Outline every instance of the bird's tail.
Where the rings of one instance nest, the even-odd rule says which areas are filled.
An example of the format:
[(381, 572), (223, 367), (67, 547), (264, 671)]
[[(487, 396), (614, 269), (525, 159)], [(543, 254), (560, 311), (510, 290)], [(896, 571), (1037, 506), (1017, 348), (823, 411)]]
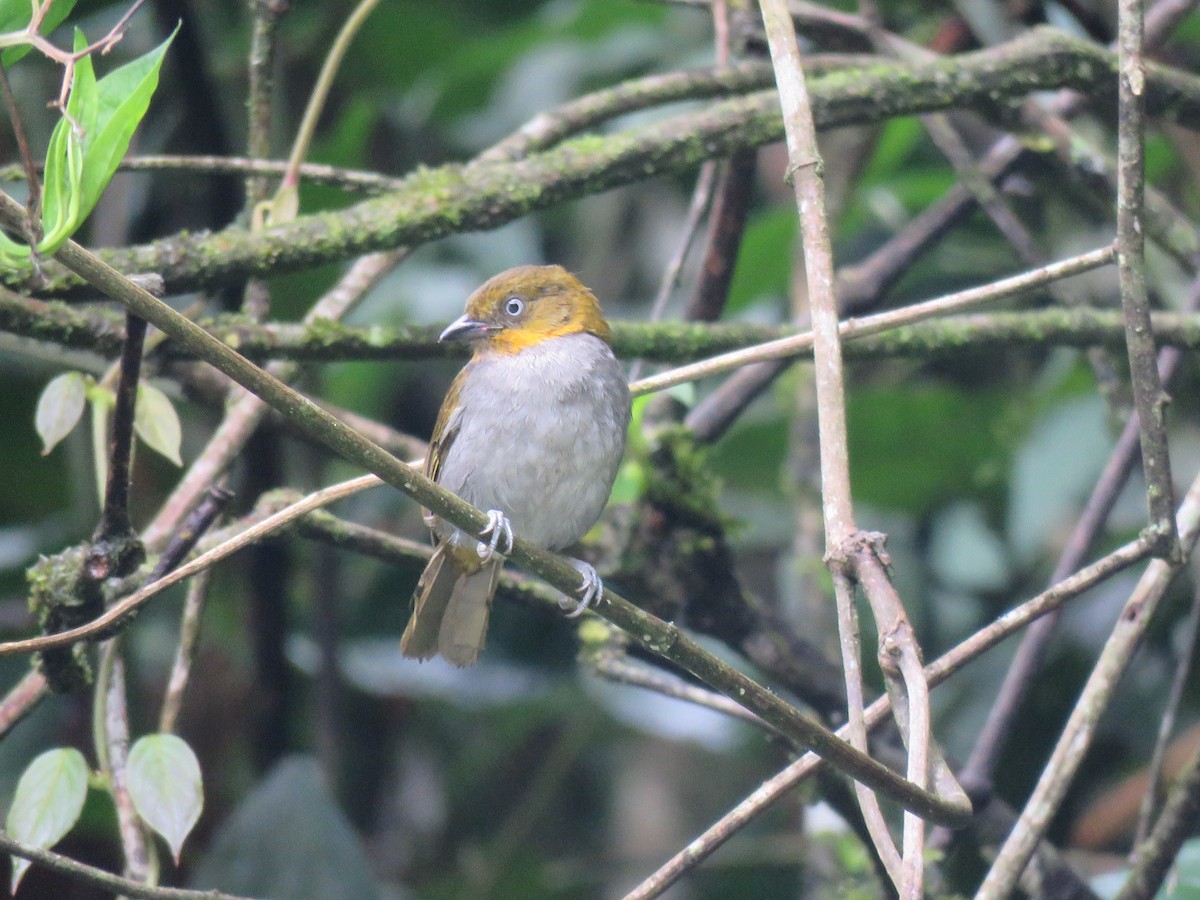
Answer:
[(406, 657), (423, 660), (431, 658), (439, 652), (451, 663), (460, 667), (474, 665), (484, 645), (490, 609), (503, 559), (495, 558), (475, 569), (465, 568), (457, 558), (447, 541), (437, 547), (418, 583), (414, 597), (414, 611), (401, 639), (401, 652)]

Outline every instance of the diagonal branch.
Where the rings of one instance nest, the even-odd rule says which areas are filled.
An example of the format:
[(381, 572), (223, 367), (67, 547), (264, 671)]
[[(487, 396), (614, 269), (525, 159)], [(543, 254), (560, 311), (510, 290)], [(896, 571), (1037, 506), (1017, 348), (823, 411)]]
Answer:
[[(260, 369), (73, 242), (66, 243), (55, 258), (189, 349), (287, 416), (306, 433), (348, 461), (360, 465), (448, 521), (477, 536), (489, 522), (487, 516), (349, 428), (317, 404)], [(641, 645), (681, 666), (773, 725), (788, 737), (823, 754), (851, 776), (883, 792), (922, 817), (948, 825), (960, 824), (970, 811), (961, 805), (932, 795), (872, 759), (861, 754), (747, 676), (712, 656), (678, 629), (646, 613), (617, 594), (606, 590), (595, 608), (598, 613), (629, 633)], [(578, 570), (565, 559), (517, 537), (510, 559), (564, 592), (575, 592), (581, 584)], [(20, 205), (0, 193), (0, 223), (19, 230), (24, 217)], [(20, 642), (22, 652), (42, 646), (41, 642), (62, 640), (57, 636), (1, 645), (13, 653)]]

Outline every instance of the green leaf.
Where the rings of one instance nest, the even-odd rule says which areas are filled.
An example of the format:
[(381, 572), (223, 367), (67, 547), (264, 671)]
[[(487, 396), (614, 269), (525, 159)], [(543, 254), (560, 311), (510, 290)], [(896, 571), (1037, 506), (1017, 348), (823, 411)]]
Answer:
[(59, 235), (69, 236), (73, 229), (69, 219), (69, 200), (72, 189), (69, 176), (68, 143), (71, 139), (71, 124), (66, 118), (61, 118), (52, 133), (47, 149), (43, 178), (42, 208), (43, 244), (48, 240), (53, 243)]
[[(42, 753), (27, 768), (20, 778), (6, 821), (6, 828), (10, 836), (19, 842), (41, 849), (49, 849), (74, 827), (83, 808), (88, 786), (88, 767), (81, 753), (73, 748), (57, 748)], [(10, 891), (15, 892), (30, 863), (26, 860), (13, 858)]]
[[(97, 84), (91, 57), (87, 55), (78, 61), (74, 70), (66, 112), (57, 123), (48, 146), (43, 191), (43, 236), (38, 248), (49, 255), (76, 231), (92, 208), (83, 206), (84, 139), (95, 128), (98, 106)], [(75, 29), (74, 52), (80, 52), (87, 47), (87, 40), (82, 31)]]
[[(68, 118), (73, 122), (80, 133), (86, 135), (93, 131), (99, 112), (99, 97), (92, 55), (87, 55), (80, 58), (76, 64), (67, 104)], [(75, 28), (73, 52), (81, 53), (88, 47), (88, 41), (82, 30)]]
[(31, 16), (31, 5), (29, 0), (0, 0), (0, 33), (4, 33), (21, 30), (29, 23)]
[(281, 185), (274, 197), (256, 207), (256, 230), (279, 225), (293, 221), (297, 216), (299, 208), (299, 193), (297, 184)]
[[(145, 113), (158, 82), (159, 71), (167, 48), (174, 37), (174, 32), (161, 45), (96, 81), (91, 57), (84, 57), (77, 63), (66, 114), (56, 127), (47, 154), (46, 180), (47, 186), (43, 217), (45, 235), (38, 249), (45, 254), (53, 253), (86, 219), (106, 187), (125, 153), (133, 134)], [(86, 46), (86, 39), (77, 30), (75, 44), (77, 51)]]
[(73, 371), (58, 375), (47, 384), (40, 395), (35, 412), (35, 428), (43, 443), (42, 456), (48, 455), (58, 443), (70, 433), (81, 418), (86, 405), (86, 380), (82, 373)]
[[(0, 0), (0, 34), (23, 30), (29, 23), (31, 16), (31, 3), (27, 0)], [(75, 5), (76, 0), (54, 0), (42, 21), (39, 33), (44, 36), (50, 35), (65, 19)], [(6, 68), (11, 67), (32, 49), (29, 44), (9, 47), (0, 56), (0, 63)]]
[(108, 463), (107, 428), (109, 412), (112, 408), (111, 391), (97, 384), (89, 393), (89, 399), (91, 415), (91, 424), (93, 471), (96, 482), (98, 500), (102, 507), (105, 499)]
[(96, 83), (97, 101), (94, 120), (85, 134), (83, 144), (83, 192), (81, 202), (85, 217), (95, 205), (124, 155), (134, 132), (145, 114), (157, 85), (160, 68), (166, 51), (178, 28), (162, 44), (141, 57), (119, 68)]
[(0, 271), (26, 271), (32, 267), (29, 248), (23, 244), (13, 241), (4, 234), (0, 232)]
[(170, 400), (162, 391), (150, 384), (144, 383), (139, 385), (134, 424), (136, 433), (147, 446), (164, 456), (178, 466), (183, 466), (180, 454), (182, 431), (178, 414)]
[(197, 759), (187, 743), (174, 735), (164, 733), (144, 736), (136, 741), (130, 751), (127, 763), (128, 788), (136, 811), (145, 823), (165, 839), (177, 863), (184, 841), (198, 820), (203, 807), (203, 793), (201, 772)]

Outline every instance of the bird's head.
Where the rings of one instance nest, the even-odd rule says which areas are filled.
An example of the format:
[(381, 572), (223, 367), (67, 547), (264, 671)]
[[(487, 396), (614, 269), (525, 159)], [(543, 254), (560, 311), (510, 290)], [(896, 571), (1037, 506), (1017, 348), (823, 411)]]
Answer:
[(477, 348), (503, 354), (513, 354), (550, 338), (577, 333), (589, 333), (609, 342), (610, 332), (595, 295), (574, 276), (559, 266), (522, 266), (507, 270), (489, 279), (469, 297), (464, 315), (449, 325), (440, 335), (439, 341), (477, 341)]

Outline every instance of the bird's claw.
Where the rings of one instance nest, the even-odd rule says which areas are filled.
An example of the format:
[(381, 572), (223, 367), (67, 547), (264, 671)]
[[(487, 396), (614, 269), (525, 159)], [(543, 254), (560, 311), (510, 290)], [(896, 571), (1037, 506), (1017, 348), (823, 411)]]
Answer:
[[(481, 530), (481, 536), (489, 536), (488, 542), (480, 541), (476, 548), (477, 554), (482, 561), (489, 561), (495, 554), (505, 557), (512, 551), (514, 542), (513, 530), (510, 522), (503, 512), (494, 509), (487, 512), (488, 524)], [(499, 549), (502, 542), (505, 549)]]
[(603, 592), (603, 585), (602, 580), (593, 566), (581, 560), (572, 560), (573, 565), (583, 578), (583, 584), (576, 592), (579, 596), (578, 601), (564, 595), (559, 598), (559, 605), (566, 613), (566, 618), (575, 618), (581, 615), (600, 598)]

